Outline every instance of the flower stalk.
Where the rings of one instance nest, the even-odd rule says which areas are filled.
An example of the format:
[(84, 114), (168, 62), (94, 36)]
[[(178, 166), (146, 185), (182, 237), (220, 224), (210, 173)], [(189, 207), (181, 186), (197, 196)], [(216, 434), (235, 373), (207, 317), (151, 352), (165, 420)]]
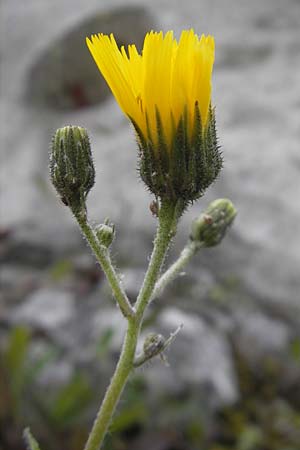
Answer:
[(133, 368), (133, 363), (137, 342), (139, 330), (139, 326), (134, 316), (133, 318), (128, 319), (128, 326), (123, 346), (118, 363), (113, 376), (107, 390), (98, 413), (95, 420), (87, 442), (85, 446), (84, 450), (99, 450), (103, 442), (120, 397), (130, 374)]
[(219, 199), (210, 203), (206, 210), (192, 223), (191, 232), (188, 242), (182, 251), (179, 257), (160, 278), (156, 284), (152, 296), (152, 300), (160, 296), (168, 284), (177, 278), (177, 277), (192, 258), (200, 249), (215, 246), (221, 243), (226, 234), (227, 231), (236, 217), (237, 212), (231, 201), (227, 199)]
[(151, 301), (155, 299), (161, 295), (168, 284), (175, 280), (192, 258), (197, 252), (202, 247), (200, 243), (193, 241), (189, 241), (183, 249), (179, 257), (164, 273), (157, 282), (153, 291)]
[[(169, 245), (175, 232), (178, 219), (178, 205), (166, 202), (162, 202), (159, 214), (159, 222), (150, 263), (139, 295), (136, 302), (133, 315), (128, 317), (128, 326), (121, 354), (113, 377), (104, 397), (103, 401), (94, 423), (88, 440), (84, 450), (98, 450), (103, 442), (106, 433), (121, 394), (125, 386), (131, 372), (134, 368), (135, 355), (137, 343), (142, 323), (144, 312), (149, 302)], [(90, 238), (89, 228), (85, 225), (81, 228), (84, 234), (88, 231), (87, 240), (95, 244), (94, 240)]]
[(95, 232), (90, 225), (85, 215), (83, 216), (74, 212), (73, 212), (82, 232), (106, 276), (112, 290), (114, 296), (117, 302), (124, 317), (129, 318), (134, 316), (134, 310), (130, 303), (125, 291), (122, 286), (121, 282), (111, 261), (109, 251), (107, 247), (100, 244)]

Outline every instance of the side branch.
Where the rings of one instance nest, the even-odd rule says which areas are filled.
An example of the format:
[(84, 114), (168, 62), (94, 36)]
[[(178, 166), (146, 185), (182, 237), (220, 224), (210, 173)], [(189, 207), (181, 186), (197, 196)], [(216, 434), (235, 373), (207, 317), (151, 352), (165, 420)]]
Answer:
[(133, 308), (130, 303), (125, 291), (122, 286), (120, 282), (119, 278), (115, 270), (111, 261), (108, 249), (104, 246), (99, 243), (94, 231), (88, 222), (86, 218), (83, 218), (79, 215), (75, 215), (76, 220), (77, 220), (82, 232), (89, 244), (93, 252), (101, 266), (109, 282), (114, 296), (119, 306), (121, 311), (126, 318), (133, 318), (135, 313)]
[(202, 247), (201, 243), (194, 241), (190, 240), (186, 246), (183, 249), (179, 257), (166, 271), (157, 282), (154, 289), (151, 299), (151, 301), (160, 296), (168, 284), (174, 280), (180, 273), (183, 269), (189, 262), (198, 250)]
[[(176, 226), (177, 219), (176, 212), (176, 205), (172, 204), (164, 204), (160, 212), (159, 224), (149, 267), (136, 304), (136, 311), (133, 309), (133, 317), (128, 317), (128, 326), (125, 339), (118, 364), (112, 378), (93, 426), (84, 450), (99, 450), (102, 444), (115, 409), (128, 378), (134, 367), (134, 361), (138, 337), (140, 332), (144, 311), (149, 301), (168, 247)], [(98, 259), (103, 267), (103, 253), (102, 249), (98, 244), (97, 239), (93, 231), (86, 222), (81, 221), (80, 225), (82, 230)], [(121, 308), (129, 308), (121, 296), (123, 303)], [(111, 272), (105, 270), (107, 277), (111, 276)], [(116, 291), (118, 295), (123, 292)], [(104, 260), (105, 264), (108, 262)]]

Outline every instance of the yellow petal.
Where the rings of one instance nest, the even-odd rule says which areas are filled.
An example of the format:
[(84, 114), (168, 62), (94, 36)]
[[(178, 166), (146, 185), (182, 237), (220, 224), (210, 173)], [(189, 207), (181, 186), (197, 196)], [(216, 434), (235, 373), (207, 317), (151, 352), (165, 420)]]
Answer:
[(128, 45), (128, 51), (123, 47), (119, 49), (113, 35), (108, 36), (101, 34), (92, 36), (87, 42), (88, 47), (99, 69), (124, 113), (137, 124), (146, 139), (150, 139), (155, 144), (157, 140), (157, 131), (156, 110), (159, 112), (167, 144), (171, 146), (174, 130), (174, 121), (176, 126), (183, 114), (187, 111), (188, 127), (188, 134), (191, 138), (194, 117), (195, 103), (198, 102), (203, 126), (205, 126), (209, 107), (211, 100), (211, 78), (214, 59), (214, 40), (212, 36), (204, 36), (198, 37), (193, 30), (184, 30), (181, 34), (178, 44), (171, 30), (166, 33), (150, 31), (145, 37), (142, 54), (138, 53), (135, 45)]

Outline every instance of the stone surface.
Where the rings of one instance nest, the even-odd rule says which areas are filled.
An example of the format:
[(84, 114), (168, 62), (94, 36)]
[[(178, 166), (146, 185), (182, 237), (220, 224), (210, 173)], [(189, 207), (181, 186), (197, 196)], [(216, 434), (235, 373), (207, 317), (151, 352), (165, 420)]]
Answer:
[(211, 326), (202, 319), (194, 315), (185, 313), (176, 308), (166, 308), (160, 316), (156, 325), (157, 332), (163, 334), (166, 338), (182, 323), (183, 327), (176, 339), (166, 353), (171, 367), (163, 367), (157, 359), (149, 365), (145, 374), (148, 383), (155, 392), (172, 394), (181, 392), (188, 386), (195, 390), (205, 391), (210, 393), (209, 403), (212, 408), (220, 407), (225, 404), (230, 404), (238, 399), (238, 389), (236, 384), (234, 368), (230, 346), (221, 332), (216, 328)]
[(127, 324), (120, 312), (117, 308), (109, 308), (103, 307), (98, 313), (94, 315), (93, 319), (92, 328), (92, 334), (94, 341), (98, 340), (101, 335), (108, 331), (112, 330), (112, 338), (109, 345), (110, 350), (113, 352), (119, 353), (124, 337), (126, 330)]
[(246, 355), (251, 362), (252, 366), (263, 360), (266, 356), (282, 356), (287, 355), (287, 350), (292, 339), (292, 335), (287, 325), (285, 325), (282, 321), (270, 318), (257, 311), (247, 311), (246, 313), (243, 311), (239, 311), (235, 316), (238, 328), (236, 340), (241, 352)]
[[(291, 336), (299, 335), (300, 313), (300, 236), (298, 231), (300, 219), (299, 138), (300, 2), (295, 0), (227, 0), (192, 0), (188, 2), (165, 0), (134, 0), (129, 8), (119, 0), (51, 0), (26, 0), (3, 0), (0, 34), (1, 50), (1, 89), (0, 108), (2, 112), (0, 132), (1, 149), (0, 180), (1, 239), (0, 260), (8, 265), (45, 270), (64, 255), (75, 256), (87, 251), (69, 210), (60, 203), (48, 180), (48, 145), (55, 128), (71, 123), (87, 127), (90, 132), (98, 180), (88, 202), (91, 219), (97, 223), (108, 216), (117, 226), (117, 237), (113, 247), (113, 257), (128, 276), (127, 285), (133, 298), (137, 292), (135, 282), (146, 269), (156, 221), (149, 212), (150, 197), (136, 177), (136, 154), (134, 136), (126, 120), (105, 87), (100, 75), (91, 64), (81, 40), (86, 35), (99, 31), (116, 31), (120, 42), (141, 41), (142, 34), (150, 28), (175, 30), (177, 37), (182, 28), (194, 27), (195, 31), (215, 34), (216, 41), (216, 60), (213, 89), (213, 100), (217, 107), (217, 121), (225, 162), (221, 176), (202, 201), (193, 206), (182, 220), (171, 258), (180, 250), (188, 235), (189, 222), (209, 201), (217, 197), (229, 197), (238, 208), (238, 217), (229, 235), (219, 248), (202, 252), (186, 270), (192, 274), (186, 285), (179, 283), (175, 285), (176, 298), (181, 292), (180, 287), (188, 288), (189, 300), (183, 295), (185, 312), (179, 322), (186, 321), (185, 330), (172, 347), (176, 377), (164, 369), (158, 373), (176, 386), (178, 378), (193, 383), (209, 381), (213, 392), (211, 397), (225, 402), (235, 399), (236, 389), (227, 332), (242, 345), (243, 352), (260, 360), (271, 351), (283, 358)], [(93, 300), (89, 310), (89, 299), (74, 306), (72, 296), (58, 288), (37, 286), (36, 294), (24, 290), (23, 303), (10, 313), (16, 320), (35, 321), (52, 330), (60, 330), (59, 337), (73, 359), (79, 358), (83, 364), (93, 358), (92, 341), (107, 323), (118, 329), (112, 350), (115, 356), (123, 330), (109, 309), (91, 319), (96, 309)], [(239, 281), (239, 293), (227, 290), (226, 298), (233, 296), (241, 309), (236, 314), (233, 306), (223, 302), (222, 293), (212, 295), (213, 284), (230, 276)], [(186, 353), (186, 346), (192, 346), (194, 353), (188, 354), (185, 368), (176, 365), (182, 351)], [(177, 315), (172, 320), (163, 315), (159, 326), (168, 331), (168, 319), (176, 329)], [(166, 291), (165, 301), (155, 302), (154, 307), (172, 303), (174, 291)], [(107, 300), (106, 290), (98, 304), (100, 309)], [(13, 280), (10, 294), (5, 288), (8, 299), (19, 281)], [(76, 355), (76, 345), (84, 348), (86, 342), (87, 350)], [(255, 304), (255, 313), (248, 312), (249, 303)], [(205, 275), (198, 275), (203, 267)], [(215, 295), (217, 302), (210, 301)]]
[(12, 310), (11, 311), (11, 318), (13, 323), (17, 325), (30, 325), (46, 331), (52, 331), (63, 327), (71, 319), (74, 314), (74, 309), (75, 305), (73, 296), (69, 293), (55, 289), (42, 288), (36, 291), (19, 306)]
[[(239, 215), (232, 233), (234, 241), (228, 241), (212, 258), (222, 272), (235, 272), (254, 294), (266, 298), (277, 308), (284, 302), (292, 317), (299, 312), (299, 235), (296, 230), (299, 219), (298, 199), (300, 191), (298, 172), (299, 129), (297, 124), (299, 87), (298, 83), (300, 6), (295, 0), (279, 1), (229, 2), (214, 1), (190, 2), (189, 7), (179, 2), (153, 1), (150, 8), (147, 2), (139, 2), (129, 8), (114, 1), (84, 3), (80, 0), (57, 2), (40, 1), (37, 8), (35, 1), (27, 1), (25, 10), (20, 1), (14, 0), (3, 3), (3, 36), (0, 41), (5, 43), (7, 27), (14, 25), (14, 34), (10, 38), (10, 51), (2, 47), (2, 87), (1, 107), (5, 112), (1, 130), (2, 149), (1, 205), (3, 226), (13, 227), (29, 225), (37, 241), (53, 247), (77, 245), (76, 231), (69, 213), (57, 200), (47, 179), (47, 147), (54, 127), (72, 122), (87, 126), (91, 133), (98, 175), (96, 188), (90, 197), (91, 216), (98, 220), (109, 214), (117, 224), (120, 231), (118, 244), (123, 254), (133, 251), (130, 256), (135, 261), (144, 262), (145, 237), (153, 232), (154, 222), (146, 211), (150, 198), (136, 179), (134, 137), (121, 113), (111, 99), (104, 102), (101, 92), (103, 82), (91, 65), (80, 39), (96, 31), (119, 31), (121, 41), (140, 40), (146, 28), (174, 28), (177, 35), (181, 28), (193, 26), (196, 30), (213, 33), (216, 37), (216, 68), (214, 78), (214, 101), (217, 107), (220, 140), (225, 158), (225, 166), (220, 179), (206, 197), (228, 196), (236, 203)], [(55, 78), (60, 87), (57, 92), (63, 97), (64, 79), (69, 79), (68, 72), (91, 90), (87, 95), (92, 100), (80, 105), (65, 101), (66, 112), (54, 110), (62, 107), (51, 90)], [(55, 101), (51, 108), (47, 100), (40, 106), (33, 101), (39, 94), (41, 99)], [(197, 204), (183, 221), (184, 227), (199, 208)], [(127, 237), (132, 229), (136, 230), (134, 247)], [(39, 86), (43, 84), (33, 96), (30, 85)], [(111, 175), (116, 173), (117, 182), (111, 183)], [(76, 70), (78, 59), (81, 63), (80, 69)], [(90, 70), (81, 71), (85, 64)], [(88, 108), (92, 102), (99, 104)], [(60, 220), (53, 221), (54, 214)]]

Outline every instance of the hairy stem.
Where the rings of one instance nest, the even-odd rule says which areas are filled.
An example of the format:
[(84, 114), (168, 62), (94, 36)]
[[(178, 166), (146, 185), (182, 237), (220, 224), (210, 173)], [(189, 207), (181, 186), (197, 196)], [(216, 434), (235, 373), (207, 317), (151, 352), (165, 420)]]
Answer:
[[(109, 425), (121, 394), (125, 386), (129, 376), (134, 367), (134, 361), (137, 342), (143, 318), (144, 312), (150, 299), (169, 245), (175, 230), (178, 217), (176, 213), (176, 205), (168, 203), (162, 203), (159, 215), (159, 224), (154, 244), (153, 252), (151, 258), (144, 282), (137, 300), (135, 308), (135, 313), (133, 317), (128, 317), (128, 326), (119, 361), (112, 379), (106, 393), (84, 450), (99, 450), (102, 444)], [(85, 234), (85, 229), (82, 229)]]
[(99, 450), (103, 441), (122, 392), (133, 367), (133, 363), (136, 347), (139, 329), (137, 322), (133, 319), (129, 319), (126, 335), (120, 357), (116, 369), (106, 393), (97, 416), (94, 422), (93, 427), (85, 447), (85, 450)]
[(154, 243), (154, 247), (147, 272), (135, 306), (137, 317), (141, 319), (151, 297), (165, 257), (170, 242), (176, 231), (176, 227), (178, 219), (176, 212), (176, 205), (162, 202), (159, 213), (159, 226)]
[(127, 318), (134, 317), (134, 310), (129, 301), (111, 261), (108, 249), (100, 244), (98, 241), (94, 231), (88, 222), (86, 218), (79, 215), (75, 215), (76, 218), (84, 236), (85, 236), (91, 248), (102, 268), (109, 282), (114, 296), (123, 314)]
[(152, 300), (159, 296), (163, 291), (167, 285), (175, 279), (192, 258), (194, 255), (201, 247), (198, 242), (194, 241), (189, 241), (187, 245), (183, 249), (179, 257), (166, 271), (157, 282), (154, 289), (152, 294), (151, 299)]

